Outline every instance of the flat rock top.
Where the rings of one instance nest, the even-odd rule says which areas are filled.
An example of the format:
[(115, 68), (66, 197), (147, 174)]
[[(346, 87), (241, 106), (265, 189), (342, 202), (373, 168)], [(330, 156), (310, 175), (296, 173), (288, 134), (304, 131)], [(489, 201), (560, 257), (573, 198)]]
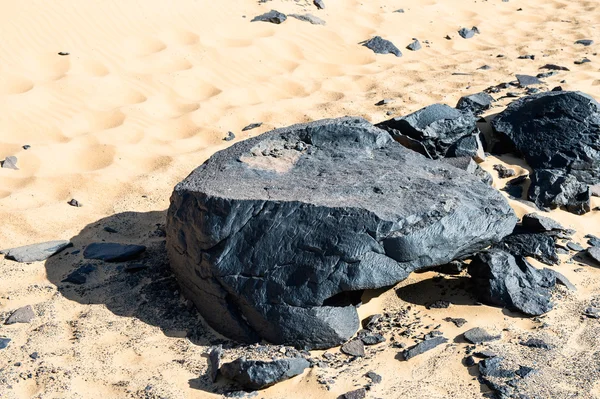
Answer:
[(236, 144), (214, 155), (176, 187), (176, 191), (199, 192), (209, 196), (242, 200), (301, 201), (315, 206), (360, 208), (368, 210), (385, 219), (391, 217), (396, 220), (410, 215), (439, 212), (444, 216), (461, 205), (478, 206), (484, 197), (493, 199), (486, 206), (508, 210), (508, 206), (500, 195), (470, 174), (446, 164), (429, 160), (395, 142), (388, 133), (359, 118), (346, 117), (319, 121), (276, 130)]

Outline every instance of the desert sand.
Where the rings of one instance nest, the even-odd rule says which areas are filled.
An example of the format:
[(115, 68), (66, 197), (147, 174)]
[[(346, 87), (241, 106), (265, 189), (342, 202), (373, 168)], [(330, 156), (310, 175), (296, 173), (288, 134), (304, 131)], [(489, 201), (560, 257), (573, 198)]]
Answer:
[[(547, 62), (570, 68), (544, 80), (547, 89), (560, 85), (566, 90), (581, 90), (600, 100), (600, 79), (595, 46), (574, 45), (577, 39), (599, 39), (600, 6), (596, 1), (408, 0), (326, 0), (326, 8), (318, 11), (311, 1), (272, 0), (262, 4), (254, 0), (104, 1), (1, 1), (0, 26), (0, 159), (17, 155), (19, 170), (0, 169), (0, 249), (58, 239), (71, 239), (75, 246), (46, 262), (22, 264), (0, 259), (0, 321), (20, 306), (33, 305), (37, 317), (29, 324), (0, 325), (0, 336), (13, 339), (7, 349), (0, 350), (0, 398), (221, 398), (207, 376), (207, 353), (217, 338), (179, 294), (163, 252), (162, 227), (173, 186), (215, 152), (236, 142), (275, 128), (328, 117), (357, 115), (375, 123), (438, 102), (454, 105), (462, 95), (479, 92), (487, 87), (514, 79), (515, 72), (533, 75)], [(366, 293), (360, 316), (409, 308), (410, 319), (420, 315), (423, 333), (438, 325), (451, 342), (405, 363), (396, 359), (400, 350), (387, 343), (368, 348), (368, 356), (337, 368), (311, 368), (302, 375), (259, 392), (258, 398), (333, 398), (367, 383), (364, 373), (373, 370), (384, 378), (367, 395), (373, 398), (481, 398), (489, 391), (462, 362), (466, 346), (460, 334), (476, 325), (503, 332), (503, 338), (489, 348), (540, 369), (529, 381), (531, 394), (541, 398), (600, 398), (599, 320), (581, 318), (581, 311), (600, 295), (600, 270), (564, 254), (557, 269), (575, 283), (578, 291), (556, 290), (554, 311), (539, 319), (525, 318), (502, 309), (479, 305), (459, 286), (461, 277), (434, 279), (438, 273), (415, 274), (389, 291)], [(82, 258), (78, 251), (90, 242), (101, 240), (145, 244), (154, 260), (150, 269), (125, 277), (117, 265), (99, 270), (84, 288), (66, 285), (60, 281)], [(600, 211), (578, 216), (558, 210), (547, 215), (577, 231), (574, 240), (585, 245), (584, 234), (600, 235)], [(326, 21), (326, 26), (314, 25), (291, 18), (281, 25), (249, 21), (272, 8), (285, 13), (309, 12)], [(376, 34), (393, 41), (405, 55), (378, 55), (358, 44)], [(496, 188), (505, 186), (491, 167), (500, 162), (523, 174), (528, 168), (521, 159), (488, 157), (482, 166), (494, 175)], [(530, 336), (543, 337), (556, 346), (551, 352), (524, 351), (517, 342)], [(438, 299), (452, 299), (451, 308), (426, 310), (425, 305)], [(477, 26), (481, 33), (468, 40), (457, 35), (461, 27)], [(509, 200), (519, 216), (534, 211), (527, 203)], [(424, 47), (415, 53), (403, 48), (417, 37)], [(501, 98), (487, 115), (501, 111), (512, 99)], [(460, 329), (443, 318), (463, 317), (469, 322)], [(234, 360), (240, 349), (226, 350), (225, 360)], [(242, 132), (243, 126), (262, 121), (262, 127)], [(74, 198), (84, 206), (75, 208), (66, 203)], [(237, 137), (232, 141), (223, 141), (229, 130)], [(518, 59), (518, 55), (533, 54), (536, 60)], [(374, 105), (383, 98), (393, 99), (388, 105)], [(573, 65), (585, 56), (591, 63)], [(336, 348), (328, 351), (345, 360)], [(401, 342), (412, 343), (408, 337), (396, 337)], [(600, 206), (600, 198), (593, 198), (593, 207)], [(104, 232), (105, 225), (118, 233)]]

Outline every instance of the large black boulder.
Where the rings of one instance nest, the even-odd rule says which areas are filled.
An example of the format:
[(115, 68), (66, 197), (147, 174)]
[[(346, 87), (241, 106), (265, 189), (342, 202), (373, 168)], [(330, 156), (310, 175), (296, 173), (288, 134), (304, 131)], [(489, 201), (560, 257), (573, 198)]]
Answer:
[[(376, 126), (388, 131), (396, 140), (405, 146), (430, 158), (436, 159), (445, 157), (450, 148), (461, 139), (478, 135), (479, 131), (476, 126), (476, 118), (470, 111), (461, 111), (444, 104), (433, 104), (408, 115), (394, 118), (378, 123)], [(456, 156), (473, 155), (463, 153), (458, 149)]]
[(589, 193), (585, 192), (585, 186), (600, 183), (600, 104), (587, 95), (580, 92), (559, 91), (541, 93), (518, 99), (512, 103), (492, 121), (492, 126), (501, 143), (499, 147), (503, 152), (512, 147), (522, 153), (528, 163), (534, 170), (529, 196), (538, 206), (552, 208), (563, 206), (574, 213), (586, 213), (589, 206)]
[(175, 187), (167, 217), (167, 247), (172, 267), (184, 294), (193, 301), (207, 322), (222, 334), (240, 341), (253, 342), (263, 338), (271, 342), (309, 348), (328, 348), (346, 341), (358, 330), (359, 323), (354, 300), (362, 290), (390, 286), (406, 278), (411, 272), (442, 264), (477, 252), (499, 241), (513, 230), (517, 219), (502, 195), (471, 174), (441, 162), (429, 160), (394, 141), (388, 133), (358, 117), (325, 120), (278, 129), (236, 144), (215, 154)]
[(500, 306), (519, 311), (527, 315), (535, 316), (543, 314), (551, 310), (553, 306), (551, 302), (551, 290), (556, 284), (555, 275), (548, 269), (539, 270), (530, 265), (524, 257), (512, 255), (508, 252), (498, 249), (492, 249), (475, 256), (469, 265), (468, 271), (472, 278), (474, 290), (480, 301), (493, 305)]

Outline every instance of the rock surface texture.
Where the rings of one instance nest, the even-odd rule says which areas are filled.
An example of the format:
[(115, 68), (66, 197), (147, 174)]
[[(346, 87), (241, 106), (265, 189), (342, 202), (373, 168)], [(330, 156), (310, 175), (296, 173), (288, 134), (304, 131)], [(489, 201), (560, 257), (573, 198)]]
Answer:
[(576, 213), (584, 213), (589, 211), (590, 194), (587, 185), (600, 184), (600, 104), (590, 97), (580, 92), (558, 91), (542, 93), (522, 98), (511, 103), (492, 123), (494, 130), (501, 140), (511, 145), (522, 154), (533, 169), (532, 182), (529, 192), (529, 199), (541, 207), (553, 208), (564, 206), (570, 211)]
[(358, 117), (325, 120), (278, 129), (239, 143), (217, 153), (175, 187), (167, 217), (167, 247), (172, 267), (184, 294), (193, 301), (207, 322), (222, 334), (239, 341), (254, 342), (262, 338), (274, 343), (307, 348), (327, 348), (346, 342), (359, 328), (355, 297), (363, 290), (390, 286), (406, 278), (411, 272), (442, 264), (477, 252), (499, 241), (513, 230), (517, 219), (502, 195), (471, 174), (443, 163), (429, 160), (394, 141), (388, 133)]

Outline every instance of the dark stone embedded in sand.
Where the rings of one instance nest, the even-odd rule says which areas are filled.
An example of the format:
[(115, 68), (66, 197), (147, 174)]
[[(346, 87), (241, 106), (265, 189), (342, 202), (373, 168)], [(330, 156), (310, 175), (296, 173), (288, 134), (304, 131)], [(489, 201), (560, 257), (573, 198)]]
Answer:
[(58, 240), (57, 241), (53, 241), (35, 244), (9, 249), (1, 250), (0, 253), (5, 255), (6, 258), (12, 260), (22, 263), (28, 263), (45, 260), (72, 245), (69, 240)]
[(470, 112), (475, 115), (479, 115), (491, 108), (491, 106), (494, 101), (493, 97), (488, 94), (489, 93), (481, 92), (479, 93), (473, 94), (461, 97), (457, 103), (456, 108), (461, 110)]
[(408, 50), (415, 51), (420, 50), (422, 47), (419, 41), (419, 40), (416, 39), (406, 47)]
[(480, 301), (490, 304), (517, 310), (527, 315), (535, 316), (543, 314), (551, 310), (553, 306), (551, 302), (551, 289), (556, 284), (555, 276), (545, 270), (538, 270), (532, 266), (521, 256), (514, 256), (507, 252), (497, 249), (493, 249), (475, 256), (469, 266), (469, 273), (474, 280), (473, 288)]
[(592, 246), (587, 249), (587, 253), (589, 257), (591, 257), (599, 266), (600, 264), (600, 247), (598, 247)]
[(586, 185), (600, 184), (600, 150), (597, 145), (600, 140), (600, 105), (592, 98), (580, 92), (559, 91), (541, 93), (514, 101), (492, 123), (493, 128), (503, 143), (505, 148), (511, 145), (524, 155), (527, 162), (534, 170), (529, 196), (538, 206), (549, 207), (565, 206), (576, 212), (585, 212), (589, 207), (589, 196)]
[(543, 263), (550, 265), (554, 265), (559, 263), (559, 259), (556, 252), (555, 239), (549, 235), (541, 233), (514, 233), (504, 238), (496, 247), (506, 251), (515, 256), (533, 257)]
[(493, 169), (498, 173), (498, 177), (502, 179), (508, 178), (513, 176), (517, 173), (512, 169), (507, 168), (503, 165), (499, 164), (495, 164), (494, 166), (493, 164)]
[(262, 122), (258, 122), (256, 123), (252, 123), (246, 126), (242, 129), (242, 131), (246, 131), (254, 129), (259, 127), (262, 126), (263, 123)]
[(318, 8), (316, 9), (324, 9), (325, 7), (324, 1), (322, 0), (313, 0), (314, 5)]
[(523, 216), (522, 221), (522, 226), (527, 230), (533, 232), (541, 232), (560, 231), (564, 231), (565, 229), (561, 224), (552, 219), (548, 217), (542, 216), (536, 213), (530, 213)]
[(358, 339), (354, 339), (342, 345), (341, 349), (342, 353), (351, 356), (361, 357), (365, 356), (364, 345), (362, 341)]
[(194, 302), (207, 322), (222, 334), (239, 341), (254, 342), (262, 338), (274, 343), (310, 348), (328, 348), (346, 341), (358, 330), (359, 322), (355, 306), (362, 290), (394, 285), (416, 270), (424, 270), (477, 252), (499, 241), (513, 230), (517, 219), (502, 195), (470, 174), (439, 161), (433, 161), (405, 148), (393, 140), (388, 133), (359, 118), (346, 118), (319, 121), (275, 130), (236, 144), (214, 155), (175, 188), (167, 218), (167, 246), (171, 266), (185, 295)]
[(516, 76), (518, 83), (520, 87), (525, 87), (531, 85), (538, 85), (544, 83), (538, 79), (538, 78), (534, 76), (517, 74)]
[(485, 377), (510, 378), (514, 377), (515, 372), (511, 370), (503, 368), (502, 365), (503, 358), (499, 357), (491, 357), (483, 360), (479, 362), (479, 370), (481, 375)]
[(545, 65), (539, 68), (540, 69), (557, 70), (564, 71), (568, 71), (570, 70), (566, 67), (561, 66), (554, 64), (545, 64)]
[(406, 361), (416, 356), (426, 352), (438, 346), (448, 342), (448, 339), (442, 336), (437, 336), (423, 341), (405, 350), (402, 354), (403, 359)]
[(17, 162), (17, 157), (15, 156), (9, 156), (5, 158), (5, 160), (1, 162), (1, 167), (7, 169), (19, 170), (20, 169), (16, 166)]
[(121, 262), (134, 259), (146, 250), (146, 247), (141, 245), (133, 245), (114, 243), (106, 243), (93, 243), (88, 245), (85, 249), (83, 255), (85, 259), (96, 259), (108, 262)]
[(475, 327), (467, 331), (463, 334), (465, 339), (469, 342), (473, 344), (481, 344), (487, 342), (495, 341), (501, 339), (501, 334), (492, 334), (488, 332), (484, 329), (479, 327)]
[(16, 309), (7, 319), (4, 324), (8, 325), (12, 324), (21, 323), (29, 323), (34, 317), (35, 319), (35, 314), (31, 305), (29, 305)]
[(227, 135), (223, 140), (226, 141), (231, 141), (235, 139), (235, 134), (233, 132), (229, 131)]
[(529, 338), (529, 339), (525, 341), (521, 341), (520, 344), (521, 345), (532, 348), (543, 349), (549, 350), (552, 349), (552, 346), (544, 341), (540, 339), (536, 338)]
[(594, 43), (594, 41), (589, 39), (580, 39), (575, 42), (575, 44), (579, 44), (585, 46), (589, 46)]
[(98, 268), (94, 265), (90, 264), (86, 264), (81, 266), (72, 272), (64, 279), (61, 281), (80, 285), (86, 283), (88, 275)]
[(365, 399), (366, 397), (366, 390), (363, 388), (359, 388), (361, 389), (354, 390), (346, 393), (342, 395), (342, 399)]
[(398, 141), (405, 146), (426, 156), (433, 159), (443, 158), (451, 146), (462, 138), (479, 134), (476, 124), (475, 116), (469, 112), (463, 112), (444, 104), (433, 104), (406, 116), (394, 118), (377, 124), (376, 126), (386, 130)]
[(517, 57), (519, 58), (517, 59), (524, 59), (535, 60), (535, 55), (522, 55)]
[(75, 199), (70, 199), (72, 200), (68, 201), (68, 204), (74, 207), (81, 207), (83, 206), (79, 201)]
[(289, 16), (299, 20), (301, 21), (308, 22), (315, 25), (326, 25), (326, 22), (320, 18), (308, 13), (304, 14), (289, 14)]
[(374, 52), (378, 54), (393, 54), (397, 56), (397, 57), (401, 57), (402, 55), (401, 51), (390, 41), (382, 38), (379, 36), (374, 36), (374, 37), (360, 44), (370, 49)]
[(591, 234), (588, 234), (584, 237), (588, 239), (588, 244), (595, 247), (600, 247), (600, 238), (597, 237)]
[(515, 371), (515, 375), (516, 374), (522, 378), (525, 378), (536, 371), (535, 369), (530, 367), (520, 365), (518, 370)]
[(309, 360), (299, 357), (297, 358), (289, 358), (271, 361), (256, 361), (239, 358), (232, 362), (223, 364), (220, 369), (220, 373), (226, 378), (236, 383), (241, 387), (245, 389), (257, 390), (265, 388), (303, 373), (304, 370), (310, 366)]
[(375, 345), (386, 341), (385, 337), (383, 337), (383, 335), (376, 333), (372, 334), (366, 334), (360, 337), (360, 338), (364, 345)]
[(591, 61), (591, 60), (585, 57), (580, 60), (578, 60), (574, 61), (574, 64), (577, 65), (581, 65), (586, 63), (590, 63)]
[(468, 322), (467, 321), (467, 320), (463, 318), (456, 318), (448, 317), (443, 320), (445, 321), (453, 323), (456, 327), (460, 328), (461, 327)]
[(209, 371), (212, 383), (216, 381), (218, 376), (219, 370), (221, 366), (221, 358), (223, 354), (223, 350), (221, 344), (212, 348), (209, 354), (209, 361), (210, 369)]
[(0, 337), (0, 350), (7, 348), (12, 339), (9, 338), (4, 338)]
[(373, 384), (378, 384), (382, 382), (382, 377), (378, 374), (372, 371), (370, 371), (366, 373), (365, 376), (371, 380)]
[(569, 212), (581, 215), (590, 211), (591, 207), (591, 197), (589, 187), (586, 183), (580, 182), (577, 177), (561, 170), (541, 169), (536, 169), (531, 176), (531, 184), (528, 193), (528, 198), (539, 207), (553, 209), (563, 207)]
[(458, 32), (461, 37), (465, 39), (468, 39), (473, 37), (478, 31), (473, 30), (475, 29), (461, 28)]
[(578, 252), (582, 251), (585, 249), (579, 244), (571, 241), (566, 244), (566, 245), (570, 250)]
[(253, 22), (260, 21), (264, 22), (268, 22), (276, 24), (280, 24), (286, 20), (287, 19), (286, 15), (282, 13), (275, 10), (272, 10), (264, 14), (255, 17), (250, 21)]

